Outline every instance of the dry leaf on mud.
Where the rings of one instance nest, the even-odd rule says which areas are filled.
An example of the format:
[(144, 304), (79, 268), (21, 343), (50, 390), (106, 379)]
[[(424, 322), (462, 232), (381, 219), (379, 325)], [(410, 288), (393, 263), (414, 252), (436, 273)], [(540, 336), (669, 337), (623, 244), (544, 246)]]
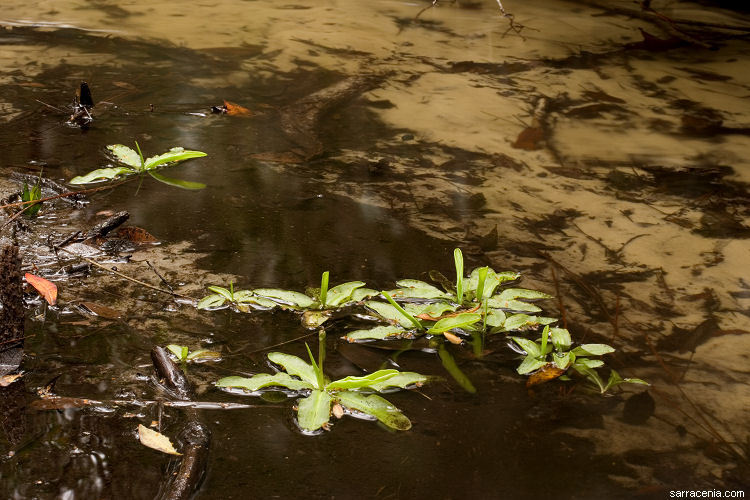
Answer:
[(57, 300), (57, 287), (51, 282), (43, 278), (33, 275), (29, 273), (25, 273), (25, 280), (36, 289), (39, 293), (50, 305), (54, 305)]
[(141, 424), (139, 424), (138, 429), (139, 440), (143, 445), (164, 453), (175, 455), (183, 455), (175, 450), (169, 438), (156, 431), (149, 429)]

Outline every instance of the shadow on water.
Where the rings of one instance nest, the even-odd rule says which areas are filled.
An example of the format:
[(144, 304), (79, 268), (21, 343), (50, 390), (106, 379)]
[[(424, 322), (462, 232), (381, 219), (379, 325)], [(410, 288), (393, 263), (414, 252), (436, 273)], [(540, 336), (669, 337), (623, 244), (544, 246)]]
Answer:
[[(164, 174), (207, 184), (201, 192), (171, 188), (146, 177), (91, 194), (82, 209), (56, 202), (17, 236), (24, 252), (24, 270), (51, 274), (73, 261), (53, 254), (42, 239), (51, 233), (56, 240), (101, 221), (101, 211), (129, 211), (131, 224), (148, 229), (162, 244), (134, 251), (130, 262), (107, 263), (144, 281), (160, 283), (146, 261), (183, 294), (200, 299), (210, 284), (301, 289), (318, 285), (321, 271), (330, 270), (332, 284), (355, 279), (384, 290), (405, 276), (424, 279), (433, 268), (450, 277), (453, 247), (463, 247), (469, 271), (479, 265), (524, 271), (522, 285), (557, 295), (546, 307), (582, 342), (609, 342), (618, 349), (607, 365), (654, 383), (648, 391), (630, 389), (605, 397), (560, 382), (527, 390), (515, 370), (519, 361), (500, 335), (490, 338), (477, 355), (457, 345), (447, 348), (478, 391), (469, 395), (446, 374), (435, 351), (414, 349), (396, 357), (400, 369), (443, 377), (417, 390), (387, 395), (412, 421), (413, 429), (399, 433), (349, 417), (336, 421), (332, 431), (312, 438), (298, 432), (289, 407), (252, 398), (250, 410), (199, 410), (212, 435), (208, 467), (199, 498), (466, 498), (663, 498), (672, 489), (747, 488), (747, 434), (740, 424), (749, 397), (746, 361), (750, 280), (739, 271), (748, 254), (748, 163), (736, 154), (744, 148), (750, 115), (727, 110), (750, 85), (732, 62), (749, 50), (740, 38), (715, 52), (670, 47), (670, 57), (649, 52), (616, 11), (597, 18), (548, 1), (551, 11), (592, 30), (585, 41), (539, 20), (550, 33), (498, 39), (485, 15), (493, 6), (462, 2), (424, 12), (416, 22), (412, 6), (385, 3), (321, 12), (307, 2), (287, 8), (251, 1), (262, 21), (227, 18), (222, 6), (208, 29), (218, 40), (196, 33), (193, 46), (166, 27), (163, 41), (150, 21), (123, 7), (101, 2), (85, 7), (92, 30), (5, 22), (0, 55), (8, 70), (0, 72), (2, 169), (64, 181), (105, 165), (107, 144), (138, 142), (148, 157), (177, 145), (206, 152), (209, 156), (165, 169)], [(171, 437), (192, 417), (189, 411), (158, 405), (101, 405), (45, 411), (33, 406), (39, 391), (103, 401), (158, 399), (149, 352), (153, 346), (174, 343), (220, 350), (223, 362), (188, 366), (199, 401), (237, 402), (238, 398), (212, 386), (221, 376), (268, 371), (264, 348), (305, 335), (296, 317), (281, 311), (243, 314), (226, 310), (207, 312), (95, 270), (87, 277), (58, 275), (61, 304), (49, 308), (28, 290), (24, 377), (0, 391), (0, 495), (10, 498), (153, 498), (180, 461), (140, 445), (135, 427), (154, 422)], [(392, 352), (336, 341), (359, 321), (349, 318), (328, 324), (331, 375), (359, 374), (385, 363)], [(75, 87), (88, 80), (97, 103), (89, 130), (65, 125)], [(310, 112), (309, 97), (353, 79), (364, 67), (373, 79), (331, 97), (320, 116)], [(312, 33), (302, 31), (304, 16), (316, 14), (350, 34), (342, 40), (315, 21)], [(210, 113), (225, 100), (250, 108), (252, 117)], [(187, 20), (157, 2), (149, 16), (167, 18), (179, 26)], [(113, 308), (111, 316), (80, 313), (81, 302)], [(305, 357), (304, 343), (296, 340), (282, 350)], [(355, 25), (363, 11), (374, 17), (368, 30)], [(19, 185), (3, 178), (3, 196)], [(288, 122), (289, 110), (301, 112), (299, 123)], [(717, 69), (716, 52), (730, 62)], [(571, 53), (570, 42), (587, 47)]]

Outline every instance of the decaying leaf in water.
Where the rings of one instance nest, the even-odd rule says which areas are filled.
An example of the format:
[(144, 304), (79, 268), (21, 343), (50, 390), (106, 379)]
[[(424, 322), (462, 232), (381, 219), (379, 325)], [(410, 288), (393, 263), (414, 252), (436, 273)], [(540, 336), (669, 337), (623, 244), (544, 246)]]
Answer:
[(230, 102), (225, 100), (224, 105), (227, 114), (232, 115), (247, 116), (251, 116), (253, 113), (248, 109), (235, 103)]
[(541, 148), (540, 144), (544, 139), (544, 133), (542, 128), (537, 126), (531, 126), (521, 131), (516, 140), (511, 146), (517, 149), (530, 150), (537, 150)]
[(144, 229), (136, 226), (118, 227), (117, 234), (118, 237), (125, 239), (134, 243), (155, 243), (159, 241), (156, 238)]
[(39, 293), (50, 305), (54, 305), (57, 300), (57, 288), (55, 284), (43, 278), (33, 275), (29, 273), (25, 273), (25, 280), (36, 289)]
[(175, 455), (183, 455), (175, 450), (169, 438), (156, 431), (150, 429), (139, 423), (138, 430), (139, 440), (143, 445), (164, 453)]
[(342, 406), (338, 403), (334, 403), (332, 407), (332, 413), (337, 419), (341, 419), (344, 415), (344, 410)]
[(567, 371), (559, 368), (553, 363), (548, 363), (536, 372), (531, 375), (527, 380), (526, 387), (530, 387), (536, 385), (552, 380), (559, 377)]
[(105, 306), (92, 302), (81, 302), (79, 305), (83, 307), (95, 315), (107, 319), (117, 319), (123, 316), (121, 312), (112, 308)]
[(0, 387), (6, 387), (13, 383), (14, 381), (23, 376), (22, 372), (17, 374), (5, 375), (3, 375), (0, 379)]

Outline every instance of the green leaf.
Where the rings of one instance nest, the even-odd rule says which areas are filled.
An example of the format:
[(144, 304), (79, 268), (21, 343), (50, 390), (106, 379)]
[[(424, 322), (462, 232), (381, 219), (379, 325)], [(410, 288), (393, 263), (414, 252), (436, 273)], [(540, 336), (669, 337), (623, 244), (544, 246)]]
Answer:
[(354, 410), (370, 415), (376, 418), (385, 425), (396, 430), (407, 430), (411, 428), (411, 422), (399, 409), (383, 398), (377, 395), (371, 395), (367, 396), (354, 392), (345, 391), (336, 394), (336, 398), (342, 406)]
[(389, 325), (387, 326), (378, 326), (371, 329), (367, 329), (357, 330), (349, 333), (343, 338), (349, 342), (352, 342), (364, 340), (387, 340), (407, 338), (413, 338), (413, 335), (407, 330), (400, 326), (394, 325)]
[(307, 295), (298, 292), (286, 290), (261, 288), (253, 290), (254, 293), (267, 298), (274, 299), (302, 308), (307, 308), (313, 305), (315, 301)]
[(539, 312), (542, 310), (538, 306), (517, 300), (500, 300), (497, 295), (487, 300), (489, 307), (494, 308), (503, 309), (509, 311), (531, 313)]
[(460, 305), (463, 301), (463, 296), (464, 292), (463, 285), (464, 275), (463, 277), (464, 269), (464, 265), (462, 251), (457, 247), (454, 251), (454, 260), (456, 271), (456, 300)]
[(538, 344), (528, 339), (520, 337), (511, 337), (513, 341), (517, 344), (530, 356), (537, 358), (542, 355), (541, 348)]
[(593, 355), (597, 356), (607, 354), (615, 351), (615, 349), (608, 345), (604, 344), (582, 344), (571, 351), (578, 356), (583, 355)]
[(566, 351), (569, 349), (572, 342), (570, 334), (568, 330), (563, 328), (550, 328), (550, 338), (557, 351)]
[(507, 331), (526, 330), (542, 325), (547, 325), (556, 322), (557, 318), (531, 316), (523, 314), (514, 314), (507, 318), (503, 326), (504, 330)]
[(198, 349), (191, 352), (187, 355), (186, 359), (190, 361), (205, 361), (214, 360), (220, 358), (221, 354), (219, 352), (206, 349)]
[(213, 292), (220, 295), (230, 302), (234, 301), (233, 293), (228, 289), (218, 286), (209, 286), (208, 289)]
[(521, 275), (520, 273), (513, 271), (503, 271), (498, 273), (497, 271), (496, 276), (501, 283), (508, 281), (513, 281), (518, 279)]
[(553, 354), (552, 358), (556, 366), (561, 369), (564, 370), (568, 368), (572, 361), (571, 357), (571, 353), (567, 352), (561, 354), (557, 353)]
[(575, 364), (581, 366), (585, 366), (592, 369), (601, 367), (605, 364), (603, 361), (596, 359), (582, 358), (578, 357)]
[(83, 176), (77, 176), (70, 180), (69, 183), (75, 185), (91, 183), (97, 181), (110, 180), (124, 174), (126, 175), (135, 173), (135, 171), (126, 167), (112, 167), (110, 168), (97, 169)]
[(363, 287), (366, 283), (359, 281), (352, 281), (354, 282), (349, 282), (338, 285), (328, 290), (326, 305), (332, 307), (336, 307), (349, 300), (354, 290)]
[(351, 297), (352, 301), (359, 302), (367, 298), (375, 296), (379, 294), (379, 291), (367, 288), (358, 288), (354, 290)]
[(524, 359), (517, 369), (517, 373), (521, 374), (521, 375), (525, 374), (530, 373), (540, 368), (546, 364), (546, 360), (540, 359), (534, 356), (530, 355), (524, 358)]
[(188, 350), (189, 350), (187, 346), (183, 346), (171, 344), (167, 345), (167, 349), (181, 362), (186, 360), (188, 356)]
[[(38, 183), (31, 188), (24, 182), (21, 200), (25, 202), (35, 201), (41, 199), (41, 187)], [(42, 202), (37, 203), (32, 203), (24, 206), (25, 214), (30, 217), (36, 217), (42, 206)]]
[(329, 271), (322, 272), (321, 282), (321, 286), (319, 292), (319, 301), (322, 307), (326, 307), (327, 303), (327, 297), (329, 282)]
[(298, 377), (317, 388), (318, 388), (318, 380), (313, 366), (304, 361), (299, 357), (278, 352), (273, 352), (268, 354), (268, 359), (274, 363), (283, 367), (288, 374)]
[(223, 306), (227, 299), (223, 295), (217, 294), (213, 294), (208, 296), (204, 297), (198, 302), (197, 307), (199, 309), (212, 309), (217, 308)]
[(193, 158), (208, 156), (206, 153), (198, 151), (186, 150), (181, 147), (173, 147), (168, 152), (148, 158), (145, 161), (144, 169), (149, 170), (166, 163), (177, 162)]
[(136, 170), (141, 170), (141, 157), (136, 151), (127, 146), (120, 144), (106, 146), (114, 156), (116, 160), (129, 166)]
[(153, 171), (148, 171), (149, 174), (155, 179), (165, 184), (172, 186), (177, 187), (188, 190), (200, 190), (205, 188), (206, 184), (190, 181), (166, 177)]
[(435, 317), (436, 318), (449, 311), (453, 312), (458, 306), (450, 303), (441, 301), (428, 304), (418, 303), (408, 303), (404, 304), (404, 309), (413, 316), (421, 315), (425, 314), (431, 317)]
[(304, 431), (313, 432), (318, 430), (329, 422), (332, 401), (332, 397), (326, 392), (321, 390), (314, 390), (309, 396), (300, 400), (298, 404), (298, 424)]
[(443, 318), (434, 324), (427, 332), (429, 334), (435, 335), (457, 328), (463, 328), (473, 324), (481, 320), (483, 315), (476, 313), (462, 313), (455, 316)]
[(540, 299), (547, 299), (552, 298), (552, 296), (539, 291), (521, 288), (509, 288), (502, 291), (497, 297), (500, 301), (519, 299), (531, 300)]
[(469, 378), (461, 371), (453, 357), (445, 347), (445, 345), (440, 345), (438, 349), (438, 354), (444, 367), (457, 383), (469, 393), (476, 393), (476, 389)]
[(592, 368), (581, 363), (582, 360), (578, 359), (572, 366), (578, 372), (585, 376), (592, 382), (597, 385), (601, 393), (606, 392), (606, 387), (604, 383), (596, 371)]
[(428, 299), (451, 298), (451, 295), (444, 292), (434, 286), (422, 281), (409, 279), (406, 279), (395, 282), (399, 288), (388, 292), (392, 297), (401, 298), (419, 298)]
[(314, 389), (313, 384), (302, 380), (295, 379), (285, 372), (279, 372), (273, 375), (264, 373), (255, 375), (249, 378), (236, 376), (225, 377), (216, 382), (216, 386), (221, 387), (231, 387), (244, 389), (251, 392), (255, 392), (267, 387), (283, 387), (295, 391), (299, 391), (309, 389)]
[[(487, 298), (492, 296), (495, 290), (500, 284), (501, 280), (497, 273), (490, 268), (484, 267), (482, 268), (477, 268), (473, 270), (466, 285), (467, 291), (471, 291), (474, 292), (478, 301), (482, 301)], [(480, 279), (480, 274), (483, 269), (487, 269), (487, 273), (485, 278), (483, 290), (480, 298), (478, 294), (479, 290), (477, 290)]]
[(486, 324), (492, 327), (501, 327), (505, 324), (506, 317), (505, 313), (499, 309), (489, 309), (486, 318)]
[(413, 372), (402, 372), (392, 369), (380, 370), (365, 376), (350, 376), (330, 383), (326, 386), (326, 390), (332, 391), (365, 389), (368, 388), (380, 392), (388, 388), (404, 388), (414, 385), (421, 385), (427, 381), (427, 377), (423, 375)]

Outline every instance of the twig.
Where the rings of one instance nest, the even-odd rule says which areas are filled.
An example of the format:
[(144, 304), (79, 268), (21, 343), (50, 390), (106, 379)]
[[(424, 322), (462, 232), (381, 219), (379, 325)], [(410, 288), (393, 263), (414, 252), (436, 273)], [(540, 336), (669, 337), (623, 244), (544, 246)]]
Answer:
[(265, 351), (274, 348), (288, 344), (293, 343), (308, 337), (319, 334), (315, 331), (305, 335), (276, 344), (252, 351), (246, 354), (253, 354)]
[(170, 291), (174, 293), (173, 287), (167, 281), (156, 269), (147, 259), (145, 262), (160, 279)]
[(131, 180), (127, 179), (117, 183), (99, 187), (76, 191), (72, 191), (64, 193), (35, 200), (16, 202), (3, 205), (0, 205), (0, 209), (25, 205), (33, 203), (39, 203), (56, 199), (68, 197), (80, 194), (87, 194), (107, 189), (111, 189)]

